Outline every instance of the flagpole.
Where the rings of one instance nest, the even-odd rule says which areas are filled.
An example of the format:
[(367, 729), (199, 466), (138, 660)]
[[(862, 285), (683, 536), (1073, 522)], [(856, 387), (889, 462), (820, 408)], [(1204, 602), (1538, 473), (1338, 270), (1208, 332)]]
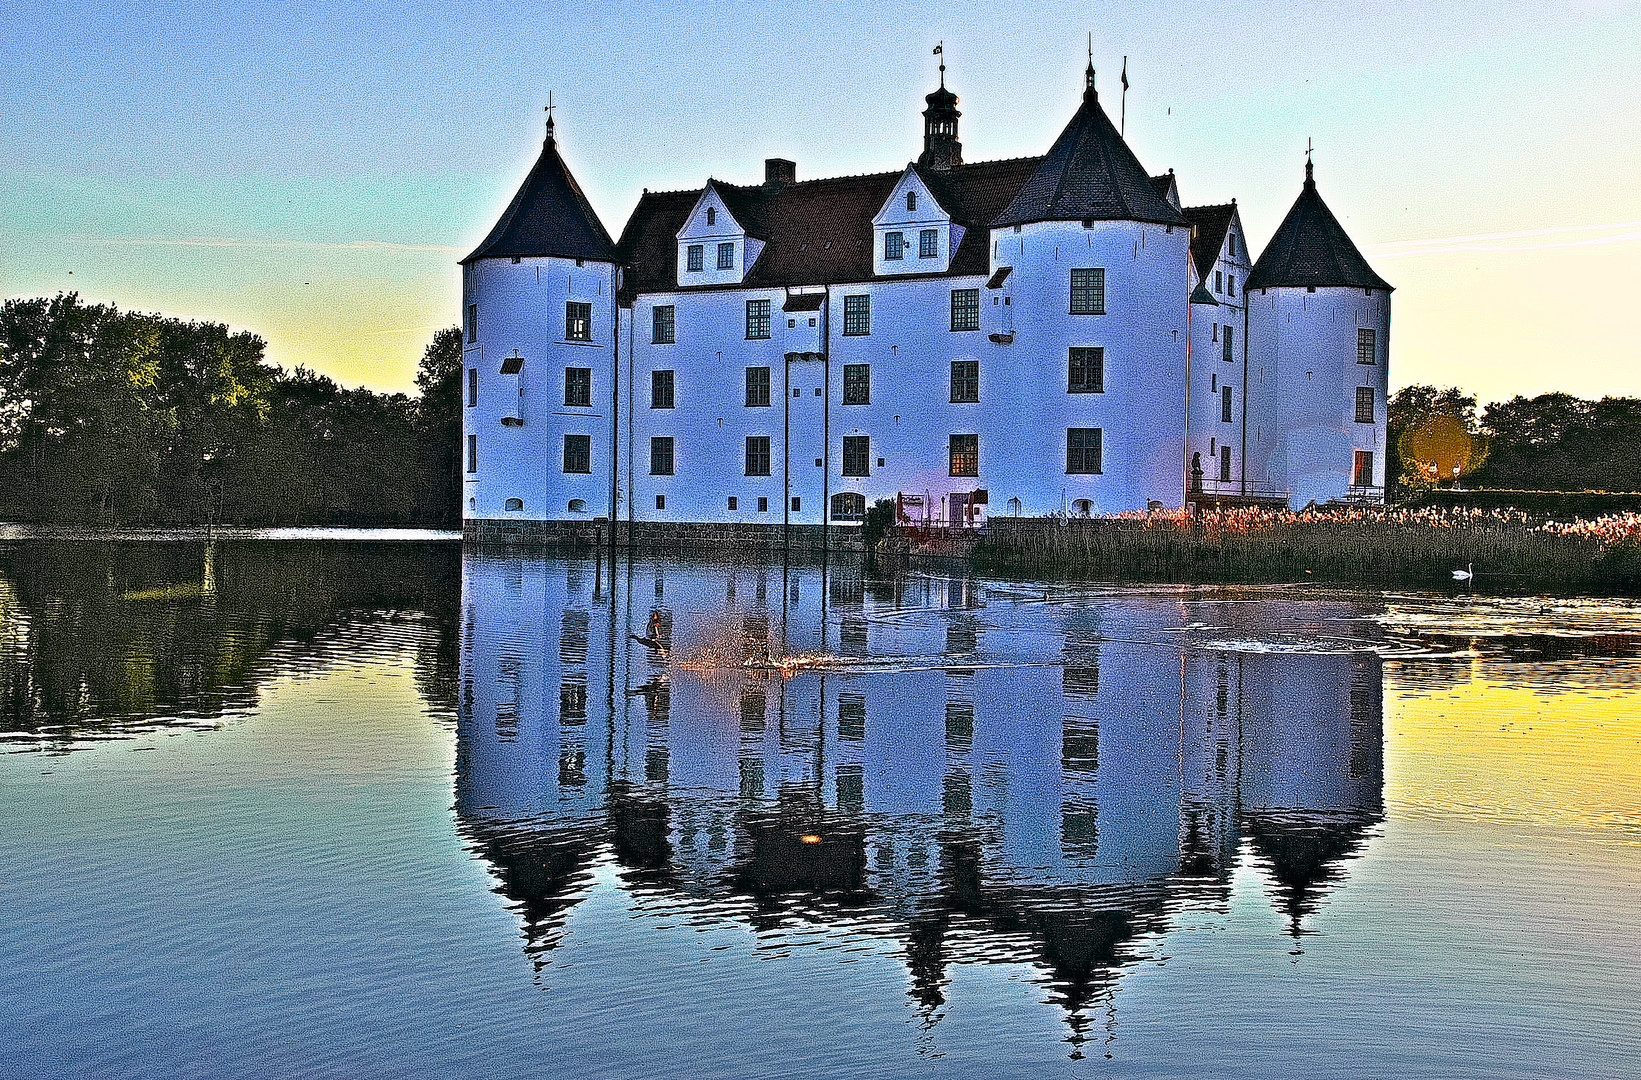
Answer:
[(1126, 65), (1127, 57), (1124, 55), (1121, 79), (1122, 90), (1120, 116), (1120, 135), (1125, 138), (1126, 96), (1129, 84), (1126, 72)]

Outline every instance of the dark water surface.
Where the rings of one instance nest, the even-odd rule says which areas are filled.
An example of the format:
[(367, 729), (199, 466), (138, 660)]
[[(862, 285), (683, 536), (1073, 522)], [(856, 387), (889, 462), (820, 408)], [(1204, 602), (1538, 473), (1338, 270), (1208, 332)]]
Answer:
[[(80, 540), (0, 538), (0, 995), (6, 1076), (831, 1076), (1622, 1077), (1641, 1059), (1641, 658), (1641, 607), (1622, 601), (1371, 594), (1295, 588), (1073, 588), (833, 567), (478, 557), (447, 541)], [(650, 632), (672, 646), (667, 660), (628, 636)]]

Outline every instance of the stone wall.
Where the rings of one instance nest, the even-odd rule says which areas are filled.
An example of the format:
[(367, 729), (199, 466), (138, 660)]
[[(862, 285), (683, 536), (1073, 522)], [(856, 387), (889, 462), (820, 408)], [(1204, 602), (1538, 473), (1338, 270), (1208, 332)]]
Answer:
[[(796, 525), (790, 526), (738, 523), (619, 523), (616, 527), (615, 545), (637, 551), (708, 550), (729, 554), (746, 551), (764, 552), (782, 549), (784, 540), (793, 550), (818, 551), (825, 545), (836, 551), (864, 551), (860, 525)], [(607, 522), (554, 522), (523, 520), (469, 519), (464, 523), (463, 540), (468, 547), (533, 547), (559, 549), (587, 548), (610, 541)]]

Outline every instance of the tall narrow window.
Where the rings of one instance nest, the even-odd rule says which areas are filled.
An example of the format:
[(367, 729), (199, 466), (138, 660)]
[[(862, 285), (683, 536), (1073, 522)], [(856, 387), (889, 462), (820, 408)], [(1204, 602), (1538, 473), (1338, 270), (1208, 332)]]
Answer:
[(906, 193), (906, 198), (905, 203), (907, 211), (917, 211), (917, 192), (909, 189)]
[(469, 434), (467, 437), (467, 458), (466, 471), (469, 473), (477, 473), (477, 438), (476, 434)]
[(750, 407), (770, 405), (770, 393), (771, 369), (767, 367), (749, 367), (745, 369), (746, 405)]
[(564, 439), (563, 464), (563, 473), (590, 474), (590, 452), (591, 436), (583, 434), (565, 434)]
[(1226, 362), (1234, 362), (1234, 348), (1233, 344), (1234, 334), (1234, 327), (1228, 324), (1223, 327), (1222, 359)]
[(925, 229), (919, 231), (919, 258), (939, 258), (939, 250), (938, 229)]
[(1067, 449), (1066, 474), (1102, 474), (1102, 453), (1103, 431), (1099, 428), (1073, 428), (1067, 430)]
[(1232, 479), (1231, 448), (1229, 444), (1220, 446), (1219, 477), (1220, 482), (1228, 482)]
[(1359, 423), (1375, 423), (1375, 390), (1371, 387), (1357, 387), (1356, 392), (1355, 420)]
[(1227, 290), (1229, 296), (1236, 296), (1236, 277), (1228, 274), (1226, 278)]
[(842, 403), (846, 405), (865, 405), (870, 403), (870, 364), (844, 364), (843, 369), (843, 394)]
[(572, 341), (591, 341), (591, 303), (567, 302), (566, 307), (566, 339)]
[(476, 368), (468, 369), (468, 407), (476, 406), (478, 394), (478, 372)]
[(950, 312), (952, 331), (973, 331), (979, 329), (980, 321), (979, 289), (957, 289), (951, 291)]
[(715, 225), (717, 212), (716, 207), (709, 206), (706, 210), (706, 224), (709, 226)]
[(870, 438), (864, 436), (845, 436), (843, 440), (842, 475), (852, 477), (864, 477), (870, 475)]
[(1072, 347), (1069, 351), (1068, 376), (1068, 393), (1104, 393), (1104, 379), (1103, 347)]
[(653, 308), (652, 331), (652, 343), (658, 344), (667, 343), (675, 343), (675, 305), (658, 305)]
[(1080, 268), (1070, 270), (1070, 314), (1105, 315), (1105, 270), (1101, 268)]
[(1223, 279), (1223, 271), (1215, 270), (1215, 281), (1214, 292), (1224, 292)]
[(591, 398), (591, 368), (565, 368), (565, 390), (564, 405), (569, 406), (589, 407)]
[(1235, 257), (1237, 253), (1237, 238), (1233, 231), (1227, 235), (1227, 248), (1228, 256)]
[(1233, 421), (1233, 408), (1232, 387), (1228, 384), (1221, 387), (1222, 422), (1229, 423)]
[(950, 476), (978, 477), (978, 434), (952, 434), (949, 438), (949, 472)]
[(748, 436), (745, 440), (745, 476), (769, 476), (771, 472), (770, 438), (766, 436)]
[(1373, 487), (1373, 475), (1374, 469), (1373, 452), (1368, 450), (1355, 450), (1354, 455), (1353, 482), (1356, 487)]
[(733, 242), (722, 242), (717, 245), (716, 269), (721, 270), (734, 270), (734, 256), (735, 246)]
[(652, 400), (651, 409), (670, 409), (674, 407), (674, 384), (675, 374), (673, 370), (654, 370), (652, 374)]
[(885, 233), (884, 260), (901, 260), (904, 256), (905, 239), (903, 231), (893, 231)]
[(870, 295), (853, 295), (844, 297), (844, 318), (843, 335), (848, 336), (861, 336), (870, 334)]
[(700, 244), (688, 245), (686, 252), (686, 270), (692, 272), (696, 272), (704, 270), (704, 246)]
[(950, 362), (950, 402), (955, 403), (971, 403), (979, 401), (978, 360), (962, 360)]
[(466, 343), (476, 343), (477, 337), (477, 329), (478, 313), (476, 304), (468, 304), (466, 310)]
[(746, 340), (767, 339), (771, 338), (771, 303), (768, 299), (746, 301)]
[(1357, 359), (1358, 364), (1374, 364), (1376, 360), (1376, 330), (1372, 328), (1358, 328), (1357, 343), (1358, 354)]
[(658, 437), (651, 437), (650, 460), (650, 475), (672, 475), (674, 471), (674, 441), (672, 437)]

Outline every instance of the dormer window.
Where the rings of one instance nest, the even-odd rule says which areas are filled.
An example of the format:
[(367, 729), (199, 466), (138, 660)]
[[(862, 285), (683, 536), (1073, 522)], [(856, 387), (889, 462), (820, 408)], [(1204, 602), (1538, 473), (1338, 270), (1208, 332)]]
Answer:
[(716, 208), (709, 206), (706, 211), (706, 225), (711, 226), (716, 224)]
[(704, 245), (694, 244), (687, 247), (687, 270), (693, 272), (703, 271), (704, 265)]
[(906, 207), (907, 211), (912, 212), (917, 210), (917, 193), (914, 191), (907, 191), (906, 196)]
[(733, 242), (724, 242), (717, 245), (717, 261), (716, 266), (718, 270), (734, 270), (734, 256), (735, 246)]
[(889, 260), (901, 260), (904, 256), (905, 240), (903, 232), (893, 231), (885, 234), (884, 259)]
[(919, 232), (919, 258), (939, 258), (938, 229), (924, 229)]

